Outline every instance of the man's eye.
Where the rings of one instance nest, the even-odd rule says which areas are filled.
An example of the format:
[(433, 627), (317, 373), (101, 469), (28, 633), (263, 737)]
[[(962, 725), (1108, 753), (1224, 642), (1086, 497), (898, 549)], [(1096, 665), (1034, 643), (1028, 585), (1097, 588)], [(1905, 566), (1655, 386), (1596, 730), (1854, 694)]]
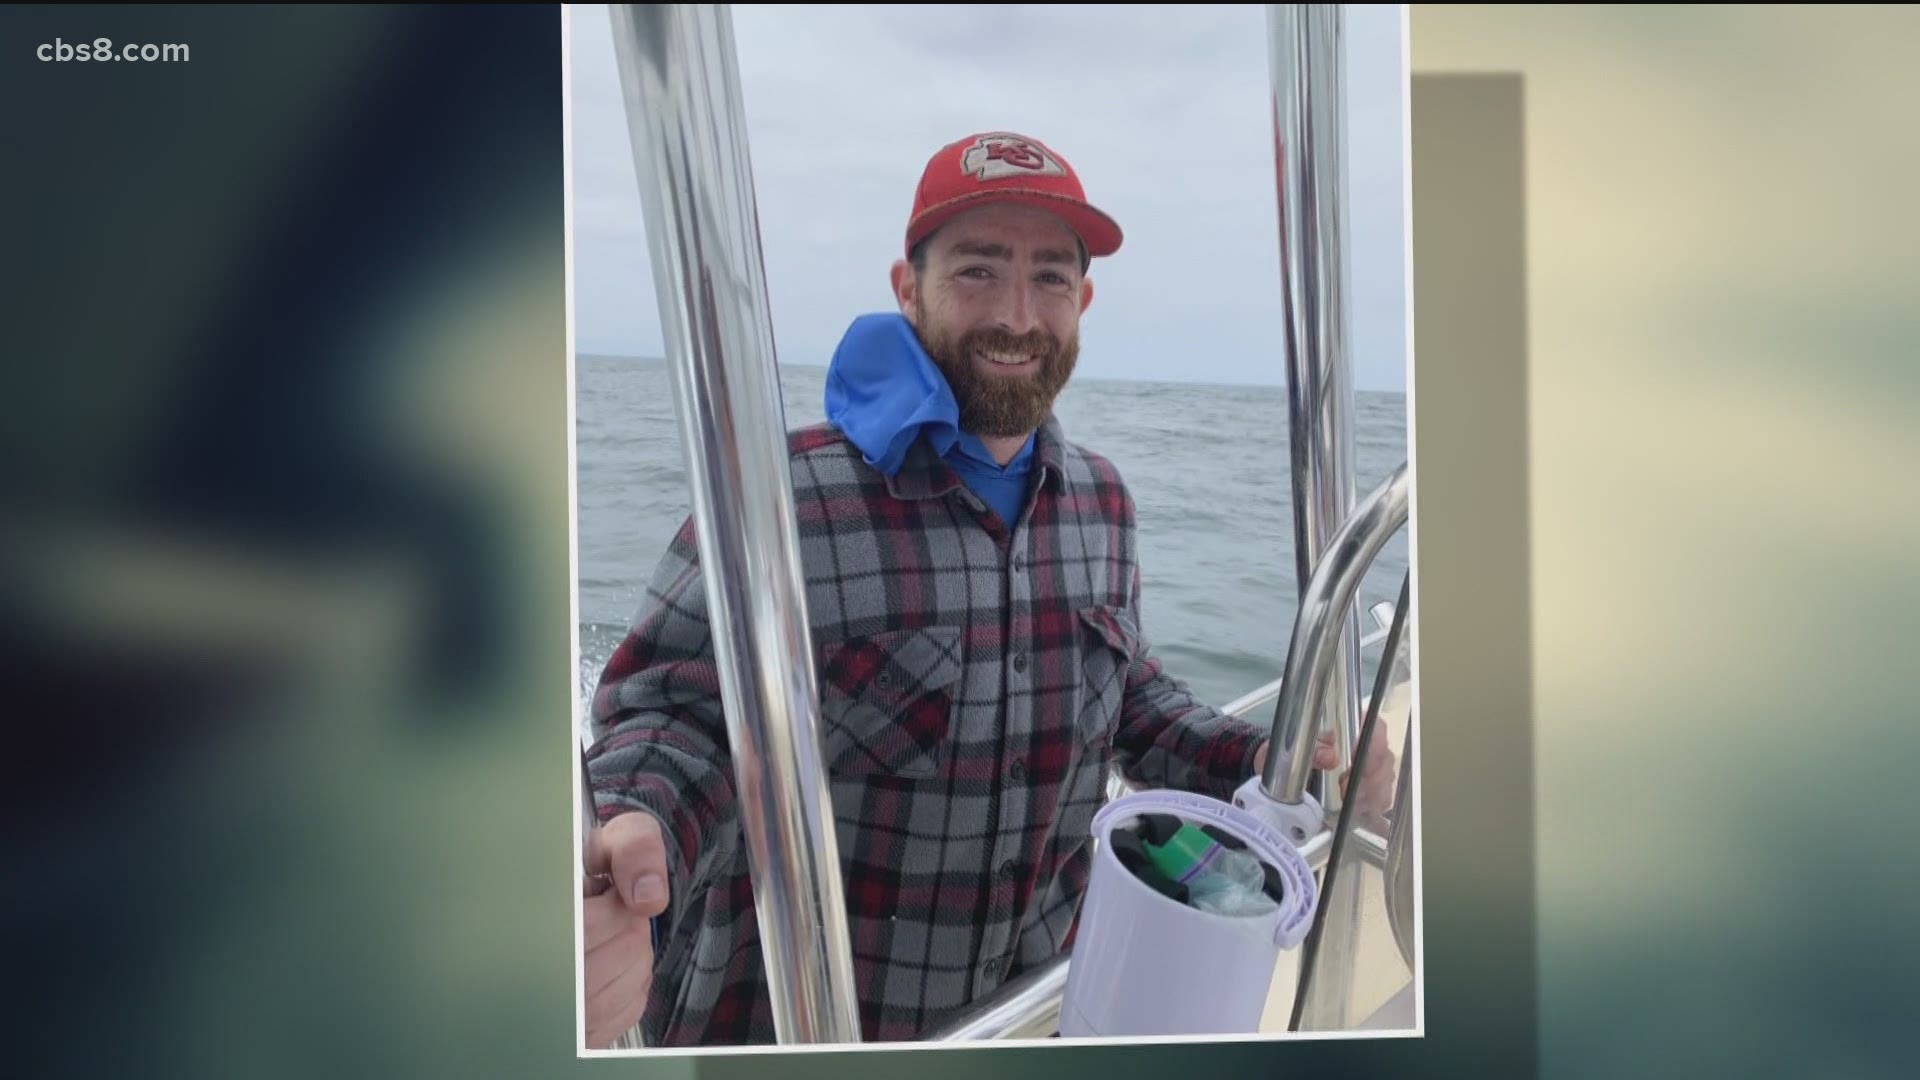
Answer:
[(976, 266), (974, 267), (968, 267), (960, 271), (961, 276), (976, 276), (982, 278), (990, 277), (991, 273), (987, 268)]

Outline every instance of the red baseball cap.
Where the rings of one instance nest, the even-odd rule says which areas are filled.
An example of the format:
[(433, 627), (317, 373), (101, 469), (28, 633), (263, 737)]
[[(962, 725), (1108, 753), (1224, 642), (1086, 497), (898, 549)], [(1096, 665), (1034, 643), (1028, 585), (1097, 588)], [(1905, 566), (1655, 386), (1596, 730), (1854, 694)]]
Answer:
[(1113, 219), (1088, 203), (1076, 173), (1064, 159), (1037, 140), (1005, 131), (977, 134), (945, 146), (929, 161), (918, 187), (906, 233), (907, 252), (954, 216), (977, 207), (995, 203), (1015, 203), (1039, 208), (1059, 216), (1081, 238), (1089, 257), (1111, 256), (1122, 244), (1122, 231)]

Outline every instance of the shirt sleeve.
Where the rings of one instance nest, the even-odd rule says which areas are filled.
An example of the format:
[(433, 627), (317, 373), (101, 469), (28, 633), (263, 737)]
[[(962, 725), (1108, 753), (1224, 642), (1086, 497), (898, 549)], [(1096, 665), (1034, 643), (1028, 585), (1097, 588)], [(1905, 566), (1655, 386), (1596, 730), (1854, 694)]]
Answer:
[(1198, 699), (1185, 682), (1168, 673), (1153, 652), (1142, 618), (1141, 570), (1137, 554), (1135, 506), (1122, 481), (1118, 503), (1118, 527), (1123, 565), (1131, 569), (1122, 635), (1129, 650), (1120, 715), (1114, 741), (1120, 772), (1135, 785), (1192, 791), (1225, 800), (1254, 773), (1258, 750), (1271, 731), (1230, 715)]
[(1120, 717), (1114, 741), (1122, 774), (1132, 783), (1197, 792), (1224, 800), (1253, 774), (1258, 748), (1271, 733), (1198, 700), (1185, 683), (1167, 673), (1152, 650), (1137, 617), (1140, 584), (1137, 566), (1133, 582), (1134, 650), (1127, 667)]
[(631, 631), (609, 660), (593, 696), (591, 716), (593, 741), (586, 754), (599, 818), (603, 821), (630, 811), (652, 812), (661, 825), (668, 863), (670, 902), (663, 924), (656, 918), (656, 940), (678, 922), (689, 900), (730, 856), (737, 809), (718, 675), (707, 618), (706, 596), (699, 569), (693, 527), (690, 518), (669, 546)]

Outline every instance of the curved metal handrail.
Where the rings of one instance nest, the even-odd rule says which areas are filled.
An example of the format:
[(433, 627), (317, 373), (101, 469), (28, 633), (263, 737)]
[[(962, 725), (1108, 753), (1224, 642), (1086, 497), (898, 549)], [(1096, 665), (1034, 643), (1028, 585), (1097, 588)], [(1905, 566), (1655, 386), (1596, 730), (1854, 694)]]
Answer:
[(927, 1041), (974, 1041), (1048, 1037), (1058, 1031), (1060, 1011), (1069, 974), (1070, 954), (1062, 953), (1004, 986), (988, 998), (967, 1010), (957, 1019), (927, 1036)]
[(1409, 503), (1409, 474), (1405, 462), (1343, 523), (1311, 578), (1299, 604), (1273, 725), (1273, 744), (1286, 752), (1269, 754), (1262, 777), (1263, 792), (1277, 803), (1300, 805), (1312, 767), (1312, 752), (1317, 726), (1309, 722), (1315, 706), (1326, 701), (1348, 614), (1365, 574), (1388, 541), (1407, 522)]

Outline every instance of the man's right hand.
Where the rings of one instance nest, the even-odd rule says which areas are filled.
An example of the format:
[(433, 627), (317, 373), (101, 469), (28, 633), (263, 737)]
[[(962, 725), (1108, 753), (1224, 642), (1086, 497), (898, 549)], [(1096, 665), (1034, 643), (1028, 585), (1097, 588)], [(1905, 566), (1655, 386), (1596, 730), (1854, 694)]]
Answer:
[(586, 1036), (588, 1049), (605, 1049), (637, 1022), (645, 1008), (652, 981), (654, 958), (651, 930), (651, 917), (664, 913), (669, 905), (668, 873), (663, 837), (657, 820), (647, 812), (627, 812), (603, 824), (589, 837), (585, 862), (589, 877), (584, 918)]

